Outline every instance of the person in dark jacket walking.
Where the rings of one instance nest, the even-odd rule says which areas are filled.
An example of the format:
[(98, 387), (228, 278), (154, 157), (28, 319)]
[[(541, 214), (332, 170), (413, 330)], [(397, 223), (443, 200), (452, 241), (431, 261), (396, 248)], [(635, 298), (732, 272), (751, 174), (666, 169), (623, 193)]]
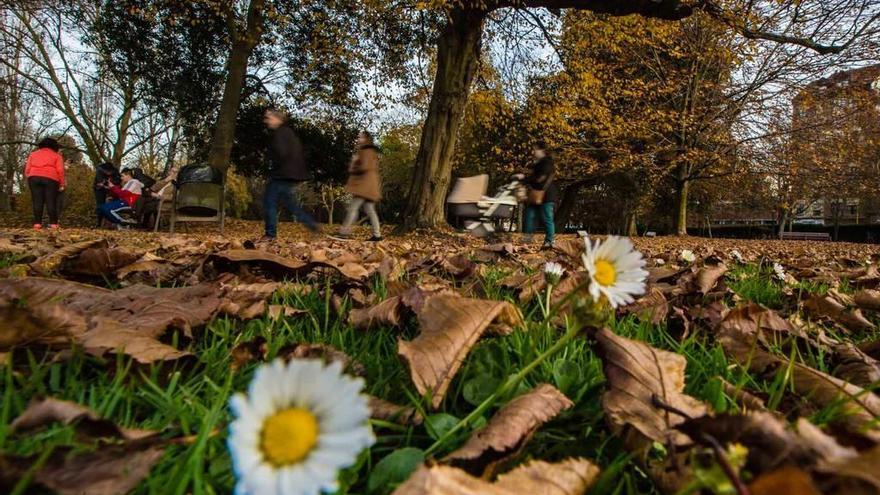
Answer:
[(302, 144), (298, 136), (287, 124), (287, 116), (278, 109), (268, 109), (264, 115), (264, 124), (273, 132), (267, 151), (267, 157), (269, 164), (269, 171), (264, 196), (265, 234), (261, 240), (266, 241), (274, 240), (277, 236), (278, 210), (278, 202), (283, 201), (285, 207), (297, 220), (301, 222), (312, 232), (318, 232), (317, 222), (302, 208), (298, 196), (298, 185), (308, 179), (308, 169), (305, 161)]
[(555, 231), (554, 209), (558, 194), (557, 188), (554, 183), (555, 167), (551, 156), (547, 153), (544, 141), (539, 140), (533, 144), (533, 154), (534, 160), (531, 173), (524, 181), (531, 191), (529, 195), (530, 198), (540, 197), (540, 200), (533, 200), (526, 207), (523, 230), (530, 238), (536, 227), (536, 217), (541, 216), (545, 229), (545, 236), (542, 249), (552, 249), (554, 245)]
[(63, 159), (59, 151), (61, 146), (55, 139), (46, 137), (38, 143), (37, 149), (28, 156), (25, 167), (25, 176), (31, 193), (33, 212), (33, 229), (42, 230), (44, 210), (48, 212), (50, 230), (59, 228), (58, 194), (66, 187)]

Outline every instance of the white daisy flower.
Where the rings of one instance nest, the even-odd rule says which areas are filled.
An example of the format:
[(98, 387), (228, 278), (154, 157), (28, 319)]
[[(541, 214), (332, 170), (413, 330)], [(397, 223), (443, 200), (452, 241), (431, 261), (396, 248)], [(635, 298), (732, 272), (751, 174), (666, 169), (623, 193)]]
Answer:
[(548, 284), (554, 285), (559, 282), (565, 271), (561, 264), (554, 262), (547, 262), (544, 266), (544, 271), (545, 279)]
[(664, 259), (660, 258), (655, 258), (654, 261), (655, 266), (664, 266), (666, 262)]
[(780, 281), (786, 281), (786, 273), (783, 266), (777, 262), (773, 262), (773, 273), (774, 271), (773, 277)]
[(686, 250), (682, 250), (680, 255), (680, 259), (688, 263), (693, 263), (696, 259), (696, 257), (693, 251), (685, 249)]
[(604, 242), (598, 241), (593, 245), (589, 239), (585, 239), (585, 252), (582, 256), (583, 262), (590, 279), (590, 293), (595, 301), (599, 301), (601, 296), (605, 297), (613, 308), (633, 302), (635, 296), (643, 294), (645, 290), (645, 282), (648, 275), (647, 271), (643, 269), (646, 263), (641, 253), (635, 249), (631, 241), (627, 238), (609, 236)]
[(343, 375), (341, 363), (324, 364), (321, 360), (292, 360), (287, 364), (280, 359), (257, 369), (246, 395), (238, 393), (229, 402), (235, 418), (230, 425), (228, 444), (237, 478), (235, 494), (284, 495), (316, 495), (322, 492), (335, 492), (338, 488), (338, 470), (352, 465), (361, 451), (373, 444), (375, 440), (368, 422), (370, 412), (367, 399), (361, 393), (364, 380)]
[(738, 250), (735, 249), (730, 252), (731, 259), (732, 258), (736, 263), (741, 264), (745, 264), (745, 260), (743, 256)]

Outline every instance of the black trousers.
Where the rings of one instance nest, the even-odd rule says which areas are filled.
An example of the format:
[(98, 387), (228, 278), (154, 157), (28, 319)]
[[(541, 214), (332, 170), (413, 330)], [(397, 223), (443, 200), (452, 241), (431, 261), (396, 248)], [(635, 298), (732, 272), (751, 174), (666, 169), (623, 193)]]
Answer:
[(96, 205), (96, 226), (99, 227), (101, 226), (103, 218), (100, 212), (101, 206), (106, 202), (108, 195), (108, 191), (103, 188), (98, 188), (94, 188), (94, 193)]
[(42, 224), (43, 215), (45, 210), (48, 210), (49, 224), (58, 224), (58, 206), (59, 184), (57, 181), (43, 177), (28, 177), (28, 183), (32, 198), (34, 224)]

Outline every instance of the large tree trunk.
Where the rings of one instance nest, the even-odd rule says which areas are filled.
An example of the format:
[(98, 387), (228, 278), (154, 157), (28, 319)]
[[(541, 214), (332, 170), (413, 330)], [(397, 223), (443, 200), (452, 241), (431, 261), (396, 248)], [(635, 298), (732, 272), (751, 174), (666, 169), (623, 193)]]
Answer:
[(686, 179), (680, 179), (678, 182), (678, 187), (676, 193), (676, 206), (674, 222), (676, 231), (676, 235), (685, 236), (687, 235), (687, 208), (690, 180)]
[[(248, 7), (245, 32), (239, 33), (232, 27), (232, 48), (226, 65), (227, 76), (216, 123), (211, 141), (208, 162), (214, 168), (225, 171), (228, 167), (235, 131), (236, 119), (240, 104), (241, 95), (248, 66), (248, 59), (261, 38), (263, 30), (263, 20), (264, 0), (251, 0)], [(230, 25), (235, 26), (235, 20), (230, 18)], [(228, 16), (235, 16), (231, 11)]]
[(437, 58), (437, 68), (429, 110), (424, 124), (410, 192), (404, 218), (404, 229), (437, 228), (445, 223), (445, 212), (444, 203), (451, 177), (452, 159), (456, 142), (456, 137), (478, 62), (484, 22), (487, 14), (485, 10), (454, 8), (450, 13), (450, 18), (439, 39)]

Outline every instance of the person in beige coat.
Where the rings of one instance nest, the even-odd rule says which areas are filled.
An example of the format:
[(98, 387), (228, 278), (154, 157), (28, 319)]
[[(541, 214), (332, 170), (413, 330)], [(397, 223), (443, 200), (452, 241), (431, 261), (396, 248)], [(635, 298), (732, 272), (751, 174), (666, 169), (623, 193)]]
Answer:
[(372, 234), (371, 241), (378, 241), (382, 240), (379, 218), (376, 209), (376, 204), (381, 198), (381, 188), (379, 170), (379, 154), (372, 137), (368, 132), (362, 130), (357, 139), (357, 149), (349, 166), (349, 178), (346, 184), (346, 191), (354, 196), (348, 207), (344, 222), (340, 228), (339, 237), (346, 238), (350, 237), (351, 227), (357, 219), (359, 211), (363, 210), (369, 218), (372, 228)]

